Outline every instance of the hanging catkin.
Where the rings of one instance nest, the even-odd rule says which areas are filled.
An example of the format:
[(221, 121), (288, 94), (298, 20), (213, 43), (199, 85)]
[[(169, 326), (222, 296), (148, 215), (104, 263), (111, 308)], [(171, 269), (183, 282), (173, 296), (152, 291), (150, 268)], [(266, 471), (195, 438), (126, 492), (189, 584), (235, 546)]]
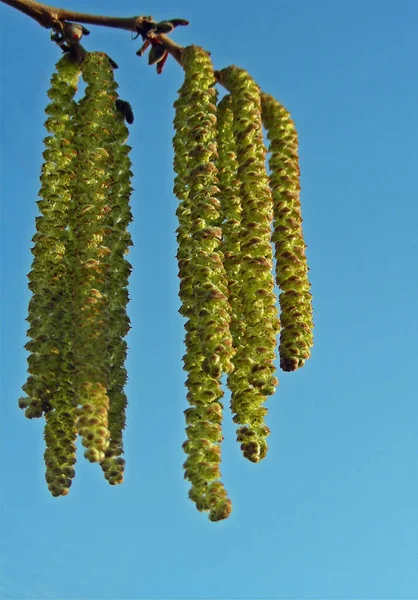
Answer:
[(39, 208), (41, 215), (36, 218), (36, 233), (33, 238), (34, 246), (32, 250), (34, 257), (29, 278), (29, 287), (33, 294), (29, 306), (28, 320), (29, 324), (28, 336), (32, 339), (25, 346), (30, 352), (28, 359), (29, 378), (23, 388), (28, 397), (20, 399), (20, 405), (28, 418), (45, 416), (45, 448), (46, 478), (49, 489), (54, 496), (67, 495), (74, 473), (76, 431), (74, 397), (72, 386), (72, 376), (74, 367), (71, 343), (71, 327), (73, 312), (71, 297), (73, 250), (68, 226), (71, 209), (73, 177), (76, 157), (72, 120), (75, 110), (74, 98), (80, 73), (80, 68), (64, 56), (57, 64), (48, 95), (51, 101), (45, 110), (49, 116), (45, 124), (51, 135), (45, 138), (44, 164), (42, 169)]
[[(246, 329), (245, 314), (243, 304), (243, 291), (241, 250), (242, 228), (242, 211), (240, 193), (240, 181), (238, 177), (238, 165), (233, 124), (232, 96), (228, 93), (218, 105), (218, 150), (219, 154), (218, 163), (223, 221), (222, 226), (223, 235), (222, 246), (225, 267), (228, 278), (229, 296), (231, 308), (231, 329), (234, 347), (238, 350), (234, 358), (235, 369), (228, 377), (228, 386), (232, 393), (231, 402), (231, 408), (234, 413), (234, 422), (243, 425), (247, 425), (246, 438), (255, 437), (263, 439), (269, 432), (264, 423), (264, 417), (267, 413), (267, 409), (260, 405), (265, 401), (265, 397), (249, 383), (248, 373), (245, 368), (245, 359), (246, 355), (244, 349)], [(261, 446), (257, 446), (257, 453), (253, 452), (254, 445), (245, 445), (245, 437), (242, 442), (245, 455), (252, 459), (260, 459), (265, 454), (258, 451)], [(238, 431), (238, 438), (241, 442), (241, 427)], [(247, 434), (254, 429), (256, 430), (253, 435)]]
[(275, 244), (276, 272), (276, 280), (281, 292), (279, 299), (281, 310), (280, 318), (282, 327), (280, 339), (280, 366), (285, 371), (293, 371), (301, 367), (310, 356), (310, 350), (313, 344), (313, 329), (311, 295), (305, 251), (306, 245), (303, 238), (300, 202), (300, 193), (297, 131), (289, 113), (281, 104), (270, 95), (262, 93), (262, 118), (270, 142), (268, 150), (271, 154), (269, 161), (270, 173), (270, 183), (274, 204), (274, 231), (272, 239)]
[(76, 357), (76, 365), (74, 381), (77, 403), (81, 405), (78, 411), (78, 431), (86, 448), (85, 455), (91, 462), (103, 462), (110, 441), (109, 420), (110, 401), (108, 392), (112, 359), (112, 329), (110, 299), (115, 294), (111, 284), (115, 276), (111, 265), (112, 248), (117, 242), (109, 222), (109, 215), (112, 211), (111, 194), (113, 183), (113, 153), (114, 135), (112, 130), (116, 122), (115, 95), (116, 85), (113, 79), (113, 71), (108, 58), (100, 53), (88, 54), (82, 65), (83, 75), (87, 85), (84, 98), (79, 104), (77, 112), (77, 134), (76, 138), (79, 168), (76, 189), (72, 227), (77, 259), (74, 301), (77, 311), (74, 332), (74, 353)]
[(100, 81), (100, 88), (105, 87), (112, 102), (104, 108), (98, 117), (102, 128), (110, 134), (111, 139), (107, 147), (109, 158), (109, 186), (107, 190), (107, 208), (105, 212), (104, 229), (108, 246), (110, 250), (107, 259), (108, 265), (106, 289), (107, 302), (109, 313), (109, 327), (107, 337), (108, 363), (108, 374), (107, 393), (109, 400), (108, 425), (110, 434), (109, 445), (105, 453), (106, 459), (100, 463), (106, 478), (110, 484), (122, 483), (125, 460), (120, 457), (124, 453), (122, 435), (125, 427), (127, 399), (124, 389), (127, 379), (127, 372), (124, 365), (127, 353), (127, 345), (124, 339), (130, 328), (130, 322), (126, 309), (129, 298), (128, 291), (128, 281), (131, 270), (131, 266), (126, 257), (132, 244), (131, 236), (127, 228), (132, 219), (129, 201), (132, 190), (131, 183), (132, 174), (129, 153), (131, 149), (126, 143), (128, 132), (122, 113), (114, 109), (118, 105), (117, 86), (107, 59), (99, 53), (96, 58), (100, 72), (106, 79), (106, 86)]
[(263, 419), (268, 409), (262, 406), (267, 396), (274, 393), (277, 383), (274, 364), (277, 332), (279, 328), (272, 270), (271, 223), (273, 215), (273, 206), (265, 162), (266, 150), (263, 143), (260, 93), (258, 87), (245, 70), (234, 67), (229, 67), (218, 73), (221, 83), (231, 92), (232, 130), (235, 142), (237, 166), (237, 176), (240, 186), (241, 214), (239, 259), (239, 282), (237, 294), (239, 306), (237, 318), (242, 320), (239, 337), (236, 341), (237, 350), (234, 360), (235, 371), (229, 376), (228, 383), (232, 393), (231, 408), (235, 414), (234, 421), (242, 426), (237, 429), (237, 437), (245, 457), (254, 462), (261, 460), (267, 452), (266, 438), (270, 432)]
[(200, 510), (209, 511), (209, 519), (216, 521), (228, 517), (232, 507), (220, 478), (220, 452), (222, 412), (220, 378), (223, 372), (232, 370), (232, 340), (229, 328), (230, 314), (227, 293), (227, 283), (222, 254), (219, 248), (221, 242), (219, 189), (215, 162), (217, 157), (216, 102), (215, 80), (211, 63), (207, 53), (194, 45), (183, 50), (182, 62), (185, 72), (185, 80), (175, 104), (176, 114), (174, 123), (176, 131), (173, 142), (175, 153), (174, 167), (176, 171), (174, 191), (179, 200), (178, 252), (181, 307), (180, 312), (187, 318), (186, 329), (184, 367), (187, 372), (188, 400), (192, 407), (185, 411), (188, 439), (183, 446), (188, 458), (184, 464), (185, 476), (192, 484), (189, 496)]

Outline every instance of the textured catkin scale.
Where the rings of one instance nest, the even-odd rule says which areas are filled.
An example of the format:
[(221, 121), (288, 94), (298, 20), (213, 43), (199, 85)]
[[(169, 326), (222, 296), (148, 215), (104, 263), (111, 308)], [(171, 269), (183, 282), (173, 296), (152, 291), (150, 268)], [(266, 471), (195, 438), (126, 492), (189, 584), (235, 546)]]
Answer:
[(191, 483), (189, 497), (200, 511), (207, 511), (211, 520), (218, 521), (230, 515), (233, 506), (220, 479), (222, 428), (222, 405), (220, 401), (223, 395), (220, 384), (221, 373), (231, 370), (232, 342), (229, 326), (230, 319), (226, 276), (219, 247), (220, 243), (219, 221), (220, 217), (215, 160), (216, 156), (216, 92), (212, 66), (208, 55), (200, 48), (191, 45), (182, 52), (185, 80), (175, 104), (174, 168), (176, 173), (174, 191), (179, 201), (177, 212), (179, 225), (177, 231), (181, 307), (179, 312), (187, 318), (185, 343), (184, 368), (188, 374), (186, 385), (188, 389), (187, 399), (192, 407), (185, 411), (187, 440), (182, 446), (188, 457), (184, 464), (185, 476)]
[(228, 93), (219, 103), (217, 113), (218, 136), (217, 140), (218, 148), (218, 158), (217, 163), (222, 216), (222, 243), (221, 247), (224, 257), (224, 264), (228, 282), (229, 300), (231, 308), (231, 321), (230, 328), (235, 349), (239, 347), (245, 323), (243, 322), (241, 300), (239, 292), (241, 284), (240, 246), (242, 212), (240, 194), (240, 184), (237, 173), (238, 165), (236, 154), (236, 147), (233, 130), (232, 96)]
[(54, 410), (45, 415), (46, 423), (44, 436), (46, 445), (44, 456), (46, 468), (46, 480), (50, 491), (53, 496), (67, 495), (75, 474), (74, 465), (76, 461), (75, 431), (74, 420), (74, 409), (63, 413), (58, 410)]
[(231, 92), (230, 106), (234, 117), (230, 126), (236, 149), (229, 150), (236, 156), (236, 173), (240, 183), (241, 217), (238, 227), (240, 242), (235, 248), (239, 264), (237, 284), (231, 283), (237, 298), (231, 297), (235, 318), (243, 323), (238, 329), (234, 340), (237, 350), (234, 359), (234, 371), (228, 376), (228, 385), (232, 392), (231, 407), (235, 415), (233, 421), (240, 425), (237, 431), (237, 439), (240, 443), (244, 456), (254, 463), (265, 457), (267, 450), (266, 438), (270, 432), (264, 421), (267, 410), (263, 405), (268, 395), (274, 394), (277, 383), (274, 366), (276, 339), (280, 326), (277, 315), (276, 298), (274, 293), (273, 260), (271, 242), (271, 224), (273, 216), (273, 204), (265, 162), (266, 150), (263, 142), (260, 93), (258, 87), (246, 71), (233, 66), (219, 72), (220, 82)]
[(33, 238), (34, 245), (32, 251), (34, 258), (29, 276), (29, 287), (33, 294), (29, 304), (28, 322), (29, 326), (28, 335), (31, 339), (25, 346), (30, 353), (28, 361), (30, 375), (23, 388), (28, 397), (20, 399), (19, 403), (28, 418), (46, 416), (44, 436), (46, 445), (44, 456), (46, 468), (46, 478), (49, 489), (54, 496), (67, 495), (75, 473), (73, 467), (76, 461), (75, 446), (76, 433), (74, 395), (72, 384), (73, 361), (70, 336), (72, 315), (71, 288), (73, 273), (73, 250), (68, 228), (76, 153), (74, 145), (72, 121), (75, 110), (74, 98), (81, 69), (65, 56), (58, 61), (48, 94), (51, 101), (46, 108), (48, 118), (45, 125), (51, 135), (45, 138), (44, 164), (42, 168), (39, 206), (40, 214), (36, 219), (36, 233)]
[(276, 268), (276, 280), (281, 292), (279, 299), (280, 303), (282, 328), (279, 348), (281, 368), (285, 371), (293, 371), (301, 367), (309, 357), (313, 341), (313, 333), (312, 306), (307, 263), (305, 253), (305, 244), (302, 231), (298, 154), (298, 141), (296, 129), (288, 111), (272, 96), (262, 93), (262, 117), (269, 141), (269, 151), (270, 183), (274, 204), (274, 228), (273, 239), (275, 246)]
[(74, 198), (74, 208), (71, 224), (77, 261), (74, 282), (74, 304), (76, 308), (74, 327), (74, 355), (76, 361), (74, 379), (76, 401), (79, 405), (77, 428), (86, 449), (85, 457), (92, 462), (103, 462), (110, 442), (109, 417), (111, 402), (109, 395), (115, 337), (117, 325), (110, 301), (115, 302), (115, 279), (117, 275), (112, 269), (112, 258), (116, 243), (109, 222), (109, 215), (112, 210), (111, 194), (114, 170), (113, 155), (114, 135), (113, 130), (118, 119), (115, 108), (116, 90), (111, 64), (107, 56), (101, 53), (90, 53), (82, 63), (82, 74), (87, 85), (84, 98), (77, 105), (76, 126), (76, 143), (78, 155), (78, 172)]

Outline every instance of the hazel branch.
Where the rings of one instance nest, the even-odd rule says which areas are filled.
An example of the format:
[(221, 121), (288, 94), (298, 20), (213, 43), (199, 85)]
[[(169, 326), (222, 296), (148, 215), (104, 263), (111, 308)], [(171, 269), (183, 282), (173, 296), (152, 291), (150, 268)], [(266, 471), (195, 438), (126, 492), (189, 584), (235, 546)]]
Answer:
[[(86, 24), (104, 26), (134, 32), (142, 37), (144, 40), (150, 37), (157, 40), (174, 59), (180, 64), (183, 47), (177, 44), (164, 33), (155, 28), (156, 23), (153, 20), (151, 16), (136, 16), (123, 18), (109, 16), (88, 14), (50, 6), (34, 0), (2, 0), (0, 1), (16, 9), (37, 21), (43, 27), (49, 29), (56, 28), (57, 24), (67, 21)], [(187, 25), (188, 21), (181, 19), (175, 19), (173, 28), (178, 25)]]
[(56, 21), (64, 21), (66, 20), (94, 25), (98, 25), (138, 32), (138, 28), (141, 24), (141, 19), (148, 19), (151, 17), (139, 17), (137, 16), (125, 18), (97, 15), (88, 14), (50, 6), (34, 0), (0, 0), (4, 3), (16, 9), (37, 21), (42, 26), (46, 28), (51, 28), (55, 26)]

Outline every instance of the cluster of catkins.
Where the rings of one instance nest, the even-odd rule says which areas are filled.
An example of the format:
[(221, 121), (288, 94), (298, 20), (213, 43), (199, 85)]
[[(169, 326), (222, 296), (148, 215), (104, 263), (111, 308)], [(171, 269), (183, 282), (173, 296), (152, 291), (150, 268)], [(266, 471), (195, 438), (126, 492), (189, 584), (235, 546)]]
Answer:
[[(290, 115), (278, 101), (263, 92), (245, 70), (234, 66), (215, 72), (208, 53), (195, 45), (183, 49), (182, 57), (185, 79), (175, 103), (174, 168), (176, 173), (174, 191), (179, 201), (177, 234), (181, 308), (180, 312), (186, 319), (184, 368), (188, 375), (186, 383), (190, 407), (185, 411), (187, 439), (183, 446), (187, 459), (184, 464), (185, 476), (191, 483), (189, 495), (200, 511), (208, 511), (211, 521), (218, 521), (230, 516), (232, 505), (220, 477), (223, 408), (221, 378), (225, 373), (231, 394), (231, 407), (237, 427), (237, 438), (244, 456), (255, 464), (266, 456), (269, 429), (265, 422), (267, 396), (274, 394), (278, 381), (275, 375), (276, 341), (280, 331), (280, 366), (285, 371), (293, 371), (302, 366), (311, 353), (313, 324), (310, 288), (301, 223), (297, 132)], [(229, 91), (218, 104), (217, 82)], [(275, 281), (279, 289), (280, 321), (276, 302)], [(263, 143), (263, 125), (269, 141), (268, 150)], [(266, 152), (270, 152), (269, 173), (266, 168)]]
[[(117, 108), (118, 98), (111, 62), (104, 53), (89, 53), (80, 66), (66, 55), (58, 61), (48, 94), (50, 102), (46, 109), (48, 116), (45, 126), (50, 135), (46, 138), (38, 205), (40, 214), (36, 219), (32, 268), (28, 276), (32, 297), (29, 304), (28, 380), (23, 387), (26, 396), (18, 401), (28, 418), (45, 417), (45, 448), (46, 480), (52, 496), (66, 495), (75, 475), (76, 437), (81, 436), (87, 460), (100, 463), (109, 484), (122, 483), (124, 467), (122, 433), (125, 426), (126, 396), (123, 389), (128, 375), (124, 366), (127, 348), (125, 338), (130, 326), (126, 309), (128, 301), (128, 280), (131, 268), (126, 256), (132, 243), (127, 227), (132, 219), (129, 202), (131, 192), (130, 147), (125, 144), (128, 135), (123, 116)], [(74, 99), (81, 74), (86, 85), (84, 97), (76, 103)]]
[[(181, 312), (186, 319), (184, 367), (190, 407), (186, 410), (185, 477), (192, 483), (189, 495), (200, 511), (207, 511), (212, 522), (227, 518), (233, 509), (220, 474), (223, 411), (221, 378), (226, 374), (238, 442), (245, 457), (256, 464), (267, 454), (266, 398), (274, 393), (278, 382), (275, 373), (276, 343), (280, 331), (280, 367), (287, 372), (302, 367), (311, 352), (313, 322), (299, 196), (298, 142), (294, 124), (284, 106), (260, 90), (247, 72), (234, 66), (215, 73), (208, 53), (193, 45), (181, 52), (185, 78), (175, 105), (174, 168), (176, 173), (174, 191), (179, 201), (177, 230)], [(23, 389), (27, 395), (18, 402), (28, 418), (45, 416), (45, 459), (47, 485), (54, 496), (67, 494), (75, 473), (77, 435), (81, 436), (87, 460), (100, 463), (109, 484), (123, 482), (122, 434), (125, 424), (126, 343), (124, 339), (130, 327), (126, 311), (130, 265), (126, 258), (131, 242), (128, 226), (132, 218), (129, 206), (131, 167), (126, 139), (128, 134), (121, 110), (127, 104), (118, 99), (111, 61), (102, 53), (90, 53), (80, 65), (64, 55), (52, 77), (45, 143), (39, 206), (29, 284), (33, 295), (29, 305), (29, 377)], [(74, 98), (80, 73), (86, 83), (85, 96), (77, 103)], [(218, 103), (217, 82), (229, 91)], [(280, 321), (274, 285), (279, 286)], [(263, 140), (263, 125), (270, 143), (267, 150)]]

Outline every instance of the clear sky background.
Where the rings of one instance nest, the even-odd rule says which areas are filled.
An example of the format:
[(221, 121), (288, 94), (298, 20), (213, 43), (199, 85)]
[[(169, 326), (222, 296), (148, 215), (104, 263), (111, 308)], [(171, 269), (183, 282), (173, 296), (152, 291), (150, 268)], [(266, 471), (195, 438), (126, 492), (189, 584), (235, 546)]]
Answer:
[(248, 70), (264, 90), (274, 95), (291, 111), (299, 130), (304, 225), (315, 310), (315, 345), (311, 359), (299, 373), (281, 374), (278, 392), (268, 401), (269, 454), (258, 466), (243, 460), (227, 410), (224, 426), (223, 478), (234, 505), (233, 515), (222, 523), (212, 523), (186, 498), (189, 486), (182, 475), (184, 427), (183, 321), (179, 314), (172, 162), (173, 104), (184, 76), (172, 58), (160, 77), (135, 55), (141, 40), (132, 42), (129, 33), (91, 27), (86, 49), (106, 51), (120, 65), (117, 74), (121, 97), (131, 102), (136, 115), (130, 138), (135, 175), (132, 205), (134, 214), (130, 313), (128, 407), (125, 442), (127, 465), (124, 485), (109, 487), (100, 469), (80, 456), (76, 478), (67, 498), (50, 497), (44, 479), (42, 420), (28, 421), (16, 406), (26, 374), (27, 285), (43, 147), (46, 93), (59, 49), (49, 41), (49, 32), (8, 6), (1, 4), (1, 152), (2, 314), (1, 571), (3, 600), (368, 599), (418, 599), (418, 485), (417, 300), (418, 151), (417, 0), (309, 0), (113, 1), (60, 0), (63, 7), (121, 16), (188, 17), (191, 26), (177, 29), (173, 37), (181, 44), (198, 44), (211, 51), (215, 68), (236, 64)]

